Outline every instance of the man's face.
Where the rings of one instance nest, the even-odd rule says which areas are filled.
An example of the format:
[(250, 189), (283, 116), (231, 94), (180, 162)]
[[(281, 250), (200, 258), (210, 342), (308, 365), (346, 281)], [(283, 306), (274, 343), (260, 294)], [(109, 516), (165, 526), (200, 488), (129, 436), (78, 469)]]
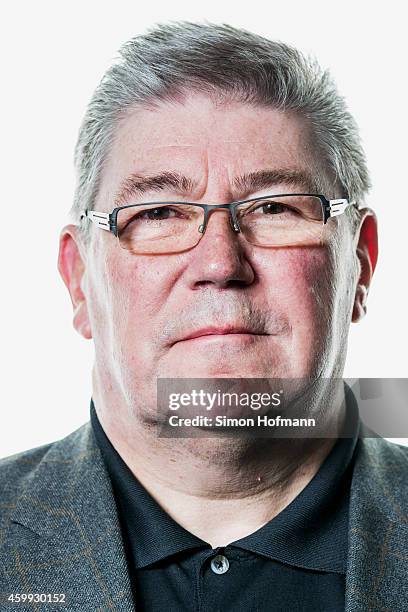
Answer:
[[(288, 378), (341, 375), (345, 356), (346, 334), (351, 318), (356, 284), (351, 275), (356, 261), (355, 246), (345, 215), (329, 221), (322, 244), (306, 247), (263, 248), (249, 244), (242, 235), (233, 233), (226, 210), (215, 210), (210, 216), (206, 232), (197, 246), (186, 252), (164, 255), (136, 255), (121, 248), (113, 234), (93, 227), (89, 248), (82, 250), (81, 287), (84, 298), (78, 306), (81, 334), (95, 338), (96, 370), (108, 389), (125, 397), (129, 405), (151, 414), (155, 408), (156, 377), (270, 377)], [(217, 106), (205, 97), (191, 96), (182, 103), (162, 104), (156, 110), (138, 109), (124, 119), (119, 127), (103, 175), (95, 210), (110, 212), (115, 205), (115, 198), (124, 180), (134, 174), (150, 177), (170, 172), (185, 176), (195, 185), (188, 193), (169, 186), (127, 196), (120, 204), (172, 200), (218, 203), (276, 193), (305, 192), (309, 188), (300, 176), (316, 177), (316, 156), (307, 124), (296, 115), (239, 103)], [(298, 173), (300, 178), (291, 185), (281, 182), (245, 190), (237, 188), (237, 177), (272, 169)], [(219, 333), (229, 329), (237, 333)]]

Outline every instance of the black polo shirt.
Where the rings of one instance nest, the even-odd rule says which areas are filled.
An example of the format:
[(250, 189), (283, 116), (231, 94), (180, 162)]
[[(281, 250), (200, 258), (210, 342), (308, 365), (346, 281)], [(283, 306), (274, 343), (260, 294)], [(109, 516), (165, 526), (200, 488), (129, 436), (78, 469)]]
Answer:
[(332, 450), (313, 479), (287, 507), (268, 523), (253, 533), (226, 546), (215, 548), (186, 530), (168, 515), (134, 476), (110, 442), (100, 424), (92, 400), (90, 411), (92, 427), (111, 479), (119, 515), (137, 612), (145, 611), (170, 612), (192, 611), (197, 612), (270, 612), (274, 611), (339, 612), (345, 609), (345, 581), (347, 550), (349, 494), (355, 453), (358, 442), (359, 422), (357, 407), (353, 396), (347, 407), (348, 437), (338, 439)]

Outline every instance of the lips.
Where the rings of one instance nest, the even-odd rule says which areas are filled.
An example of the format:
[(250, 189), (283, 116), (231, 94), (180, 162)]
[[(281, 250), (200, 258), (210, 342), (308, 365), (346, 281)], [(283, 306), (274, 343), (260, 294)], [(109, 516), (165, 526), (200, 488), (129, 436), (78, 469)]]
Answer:
[(184, 336), (175, 341), (178, 342), (188, 340), (205, 336), (217, 335), (240, 334), (263, 335), (268, 335), (264, 332), (260, 331), (253, 328), (236, 325), (228, 325), (226, 326), (221, 326), (219, 327), (211, 326), (192, 331), (188, 333)]

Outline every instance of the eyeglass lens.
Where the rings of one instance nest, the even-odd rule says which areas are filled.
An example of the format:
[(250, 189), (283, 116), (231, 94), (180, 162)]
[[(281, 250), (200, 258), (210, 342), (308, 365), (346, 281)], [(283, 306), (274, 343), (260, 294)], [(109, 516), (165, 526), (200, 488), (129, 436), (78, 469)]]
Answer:
[[(270, 197), (240, 204), (236, 208), (236, 214), (241, 232), (249, 243), (260, 246), (311, 245), (320, 243), (324, 229), (322, 204), (318, 197), (306, 195), (287, 195), (276, 197)], [(203, 234), (198, 230), (204, 222), (204, 208), (181, 202), (173, 203), (155, 203), (119, 209), (117, 223), (119, 240), (122, 247), (135, 253), (161, 253), (180, 252), (196, 246)]]

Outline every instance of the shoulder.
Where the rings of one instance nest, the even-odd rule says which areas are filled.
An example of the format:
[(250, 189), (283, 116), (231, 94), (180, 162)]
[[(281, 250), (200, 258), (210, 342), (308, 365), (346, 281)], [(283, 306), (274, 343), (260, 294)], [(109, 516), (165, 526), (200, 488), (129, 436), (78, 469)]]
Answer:
[(395, 521), (401, 520), (401, 514), (405, 514), (408, 508), (408, 447), (393, 443), (382, 438), (367, 437), (359, 440), (353, 476), (353, 491), (366, 507), (372, 510), (374, 503), (390, 516)]
[(397, 444), (380, 437), (365, 437), (360, 440), (360, 449), (359, 451), (360, 459), (367, 467), (371, 466), (373, 468), (381, 467), (383, 470), (388, 468), (392, 470), (397, 468), (408, 469), (408, 446)]
[(0, 459), (0, 489), (3, 493), (9, 489), (15, 489), (21, 481), (34, 471), (38, 465), (44, 458), (56, 442), (52, 442), (25, 451), (14, 454), (4, 458)]
[(26, 489), (31, 487), (40, 482), (46, 480), (52, 473), (56, 475), (65, 473), (85, 455), (89, 454), (89, 450), (94, 450), (90, 422), (88, 422), (64, 438), (0, 459), (0, 489), (1, 493), (0, 504), (0, 515), (13, 507), (17, 499), (23, 495)]

